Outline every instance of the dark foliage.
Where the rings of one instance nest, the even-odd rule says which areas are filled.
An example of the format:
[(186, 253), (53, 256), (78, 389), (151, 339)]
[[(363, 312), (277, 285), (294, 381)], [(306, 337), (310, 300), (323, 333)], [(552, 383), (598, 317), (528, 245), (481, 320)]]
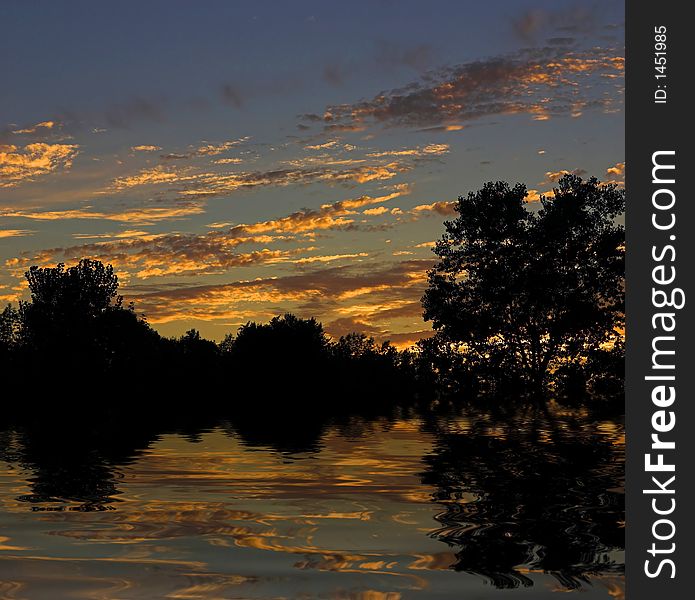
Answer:
[[(445, 223), (446, 231), (434, 250), (441, 260), (429, 274), (429, 287), (423, 298), (424, 314), (438, 332), (441, 344), (457, 344), (464, 348), (468, 372), (479, 381), (542, 390), (555, 372), (567, 375), (570, 371), (587, 385), (593, 375), (589, 369), (596, 352), (620, 341), (620, 331), (624, 326), (624, 229), (615, 219), (624, 212), (625, 192), (613, 184), (603, 185), (594, 178), (584, 181), (575, 175), (565, 175), (559, 182), (553, 196), (541, 198), (540, 209), (532, 212), (525, 200), (527, 189), (521, 184), (511, 187), (504, 182), (488, 183), (480, 190), (459, 198), (456, 208), (459, 218)], [(618, 342), (614, 356), (622, 349)]]
[(422, 475), (423, 481), (436, 487), (435, 499), (447, 508), (436, 517), (443, 526), (432, 535), (453, 546), (457, 559), (454, 568), (485, 576), (496, 588), (529, 587), (533, 583), (520, 567), (552, 573), (565, 588), (577, 589), (590, 573), (622, 573), (623, 565), (614, 554), (624, 548), (624, 494), (615, 484), (623, 479), (624, 459), (622, 446), (616, 446), (590, 430), (586, 423), (566, 417), (561, 422), (547, 412), (531, 411), (523, 418), (506, 418), (490, 422), (482, 417), (470, 431), (464, 433), (441, 430), (438, 435), (438, 445), (426, 459), (427, 469)]
[[(262, 411), (275, 415), (279, 428), (286, 427), (286, 419), (300, 407), (308, 413), (304, 424), (319, 433), (327, 419), (363, 410), (381, 413), (408, 405), (414, 396), (412, 370), (401, 368), (405, 356), (387, 343), (377, 346), (373, 339), (354, 333), (332, 342), (318, 321), (285, 314), (264, 324), (249, 322), (219, 344), (205, 339), (193, 328), (178, 338), (163, 338), (131, 306), (124, 307), (113, 268), (85, 258), (74, 267), (32, 268), (26, 273), (32, 301), (20, 303), (18, 310), (8, 305), (0, 314), (0, 366), (5, 387), (20, 392), (31, 391), (32, 405), (38, 404), (43, 411), (63, 405), (57, 400), (66, 398), (77, 410), (89, 403), (103, 413), (137, 411), (142, 415), (169, 410), (191, 410), (190, 396), (196, 396), (195, 408), (198, 413), (233, 406), (241, 427), (244, 415)], [(404, 389), (409, 389), (409, 398), (392, 401)], [(31, 411), (31, 406), (17, 405), (10, 410)], [(278, 434), (269, 429), (267, 435)]]

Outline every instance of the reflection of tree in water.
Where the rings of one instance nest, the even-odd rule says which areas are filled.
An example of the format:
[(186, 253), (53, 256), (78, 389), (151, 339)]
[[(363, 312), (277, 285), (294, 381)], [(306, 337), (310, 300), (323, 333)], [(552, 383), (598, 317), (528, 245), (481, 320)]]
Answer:
[[(75, 408), (69, 415), (59, 410), (43, 411), (40, 422), (23, 417), (13, 425), (0, 426), (0, 458), (30, 471), (27, 481), (30, 491), (19, 497), (19, 501), (31, 503), (34, 510), (77, 510), (90, 511), (111, 509), (121, 493), (119, 489), (120, 468), (135, 461), (162, 434), (175, 433), (192, 443), (200, 442), (202, 433), (218, 427), (247, 446), (267, 448), (282, 454), (319, 451), (323, 434), (330, 427), (352, 422), (353, 416), (347, 408), (340, 410), (328, 400), (329, 396), (323, 387), (292, 385), (288, 384), (276, 384), (273, 393), (243, 396), (244, 402), (206, 418), (187, 413), (168, 416), (149, 414), (146, 407), (141, 411), (110, 410), (108, 405), (88, 407), (87, 398), (81, 398), (75, 402)], [(373, 401), (364, 418), (368, 420), (385, 417), (389, 412)], [(171, 406), (190, 407), (191, 400), (182, 398)]]
[(320, 448), (320, 441), (328, 424), (326, 418), (313, 412), (306, 412), (301, 419), (289, 412), (275, 410), (263, 417), (250, 411), (237, 411), (230, 419), (230, 427), (227, 431), (230, 436), (238, 436), (242, 443), (251, 447), (269, 448), (281, 453), (317, 452)]
[[(533, 585), (527, 570), (551, 572), (567, 589), (579, 587), (592, 573), (620, 573), (624, 569), (616, 553), (624, 547), (623, 496), (615, 490), (623, 482), (623, 446), (586, 419), (559, 417), (537, 410), (523, 418), (490, 418), (476, 414), (473, 425), (464, 431), (442, 415), (429, 419), (423, 427), (435, 435), (437, 443), (433, 452), (424, 458), (427, 467), (421, 478), (424, 484), (436, 487), (435, 500), (446, 507), (437, 517), (442, 526), (432, 535), (454, 547), (457, 558), (455, 569), (485, 576), (499, 589)], [(0, 458), (31, 471), (29, 492), (18, 499), (38, 510), (104, 510), (117, 507), (119, 491), (119, 468), (133, 461), (163, 433), (176, 433), (193, 443), (201, 441), (201, 433), (216, 426), (247, 445), (264, 447), (282, 453), (320, 451), (322, 434), (331, 427), (349, 437), (372, 436), (372, 426), (386, 427), (393, 417), (376, 411), (356, 419), (354, 415), (337, 417), (316, 398), (310, 404), (315, 409), (298, 416), (291, 395), (274, 395), (272, 400), (246, 404), (256, 408), (230, 412), (226, 418), (186, 423), (147, 420), (134, 425), (132, 419), (109, 419), (101, 414), (98, 427), (77, 421), (77, 417), (0, 430)]]
[(436, 518), (443, 526), (432, 535), (457, 548), (455, 569), (482, 575), (500, 589), (532, 585), (532, 580), (523, 571), (538, 570), (551, 573), (567, 588), (578, 588), (589, 574), (623, 571), (624, 566), (613, 553), (624, 548), (624, 497), (615, 488), (621, 484), (624, 466), (622, 448), (577, 422), (564, 421), (560, 423), (536, 417), (536, 422), (513, 422), (491, 429), (483, 422), (464, 433), (440, 432), (435, 450), (425, 458), (427, 469), (422, 475), (423, 482), (436, 486), (435, 499), (447, 508)]
[(45, 425), (39, 426), (33, 425), (4, 430), (0, 436), (0, 457), (31, 471), (31, 475), (27, 480), (31, 492), (19, 496), (18, 500), (32, 504), (33, 510), (78, 510), (85, 511), (108, 510), (120, 494), (117, 483), (119, 478), (117, 467), (132, 462), (151, 441), (155, 435), (130, 431), (125, 427), (101, 427), (97, 430), (83, 427), (76, 427), (74, 423), (55, 421), (52, 426)]

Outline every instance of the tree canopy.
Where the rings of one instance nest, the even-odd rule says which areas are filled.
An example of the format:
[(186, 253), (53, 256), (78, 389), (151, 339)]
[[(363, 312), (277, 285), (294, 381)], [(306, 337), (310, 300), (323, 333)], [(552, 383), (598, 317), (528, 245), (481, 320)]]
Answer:
[(76, 370), (80, 372), (79, 379), (84, 385), (109, 373), (134, 378), (142, 376), (147, 367), (145, 358), (151, 356), (157, 335), (131, 308), (123, 307), (122, 297), (118, 295), (118, 279), (112, 267), (95, 260), (83, 259), (67, 269), (62, 262), (54, 267), (32, 266), (25, 274), (31, 296), (30, 302), (21, 302), (16, 317), (17, 341), (15, 350), (21, 355), (25, 369), (42, 373), (46, 377), (61, 377)]
[(605, 351), (620, 340), (619, 330), (624, 326), (624, 228), (616, 219), (624, 212), (625, 194), (614, 184), (602, 184), (595, 178), (584, 180), (574, 175), (564, 175), (551, 195), (542, 196), (538, 205), (527, 202), (527, 188), (520, 183), (511, 188), (506, 182), (487, 183), (479, 190), (459, 198), (455, 208), (459, 217), (445, 223), (445, 232), (434, 249), (440, 260), (428, 274), (429, 285), (423, 298), (424, 316), (444, 340), (462, 345), (470, 365), (479, 369), (516, 376), (537, 386), (543, 385), (548, 373), (564, 369), (569, 365), (583, 365), (595, 353)]
[(105, 265), (98, 260), (82, 259), (76, 265), (66, 269), (64, 263), (59, 263), (55, 268), (32, 266), (25, 274), (31, 293), (32, 305), (50, 310), (78, 312), (86, 316), (95, 316), (111, 306), (121, 306), (122, 298), (117, 295), (118, 281), (111, 265)]

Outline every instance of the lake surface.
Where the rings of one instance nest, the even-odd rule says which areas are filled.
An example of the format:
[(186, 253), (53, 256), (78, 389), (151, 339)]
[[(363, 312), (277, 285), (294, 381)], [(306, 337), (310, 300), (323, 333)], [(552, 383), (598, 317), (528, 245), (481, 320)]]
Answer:
[(435, 419), (405, 418), (367, 422), (359, 420), (322, 428), (306, 449), (286, 449), (241, 433), (245, 429), (228, 420), (186, 431), (156, 432), (133, 436), (92, 432), (89, 443), (42, 429), (6, 426), (0, 433), (0, 599), (291, 599), (383, 600), (515, 597), (542, 598), (572, 590), (596, 598), (623, 598), (623, 427), (619, 421), (558, 409), (545, 414), (531, 412), (513, 417), (461, 416)]

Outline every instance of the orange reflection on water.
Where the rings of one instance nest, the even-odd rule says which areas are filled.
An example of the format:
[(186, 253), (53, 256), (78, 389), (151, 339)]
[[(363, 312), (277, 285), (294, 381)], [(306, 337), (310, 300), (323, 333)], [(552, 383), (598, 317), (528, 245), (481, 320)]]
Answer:
[[(175, 434), (161, 435), (135, 459), (98, 473), (97, 488), (108, 490), (97, 505), (105, 510), (83, 510), (84, 504), (59, 497), (56, 491), (43, 501), (30, 494), (40, 484), (41, 474), (32, 467), (0, 462), (0, 499), (5, 509), (0, 523), (6, 533), (0, 540), (0, 598), (62, 599), (87, 598), (121, 599), (182, 598), (327, 598), (353, 600), (403, 600), (407, 598), (459, 598), (470, 592), (485, 598), (499, 593), (493, 586), (481, 587), (480, 576), (451, 570), (458, 560), (455, 547), (448, 548), (436, 537), (445, 529), (437, 519), (480, 501), (480, 495), (464, 491), (433, 503), (437, 489), (423, 481), (424, 457), (434, 452), (437, 434), (415, 419), (359, 426), (361, 431), (330, 429), (322, 436), (319, 450), (287, 454), (268, 447), (248, 445), (226, 424), (199, 435), (194, 441)], [(486, 436), (504, 441), (512, 430), (504, 425), (462, 418), (446, 423), (446, 430), (463, 436), (483, 431)], [(556, 581), (541, 570), (517, 568), (543, 589), (556, 589)], [(602, 422), (594, 429), (619, 445), (622, 428)], [(614, 577), (601, 588), (610, 596), (619, 597), (621, 577)], [(462, 535), (479, 527), (464, 520), (455, 526)], [(554, 433), (544, 430), (537, 437), (544, 445), (553, 443)]]

